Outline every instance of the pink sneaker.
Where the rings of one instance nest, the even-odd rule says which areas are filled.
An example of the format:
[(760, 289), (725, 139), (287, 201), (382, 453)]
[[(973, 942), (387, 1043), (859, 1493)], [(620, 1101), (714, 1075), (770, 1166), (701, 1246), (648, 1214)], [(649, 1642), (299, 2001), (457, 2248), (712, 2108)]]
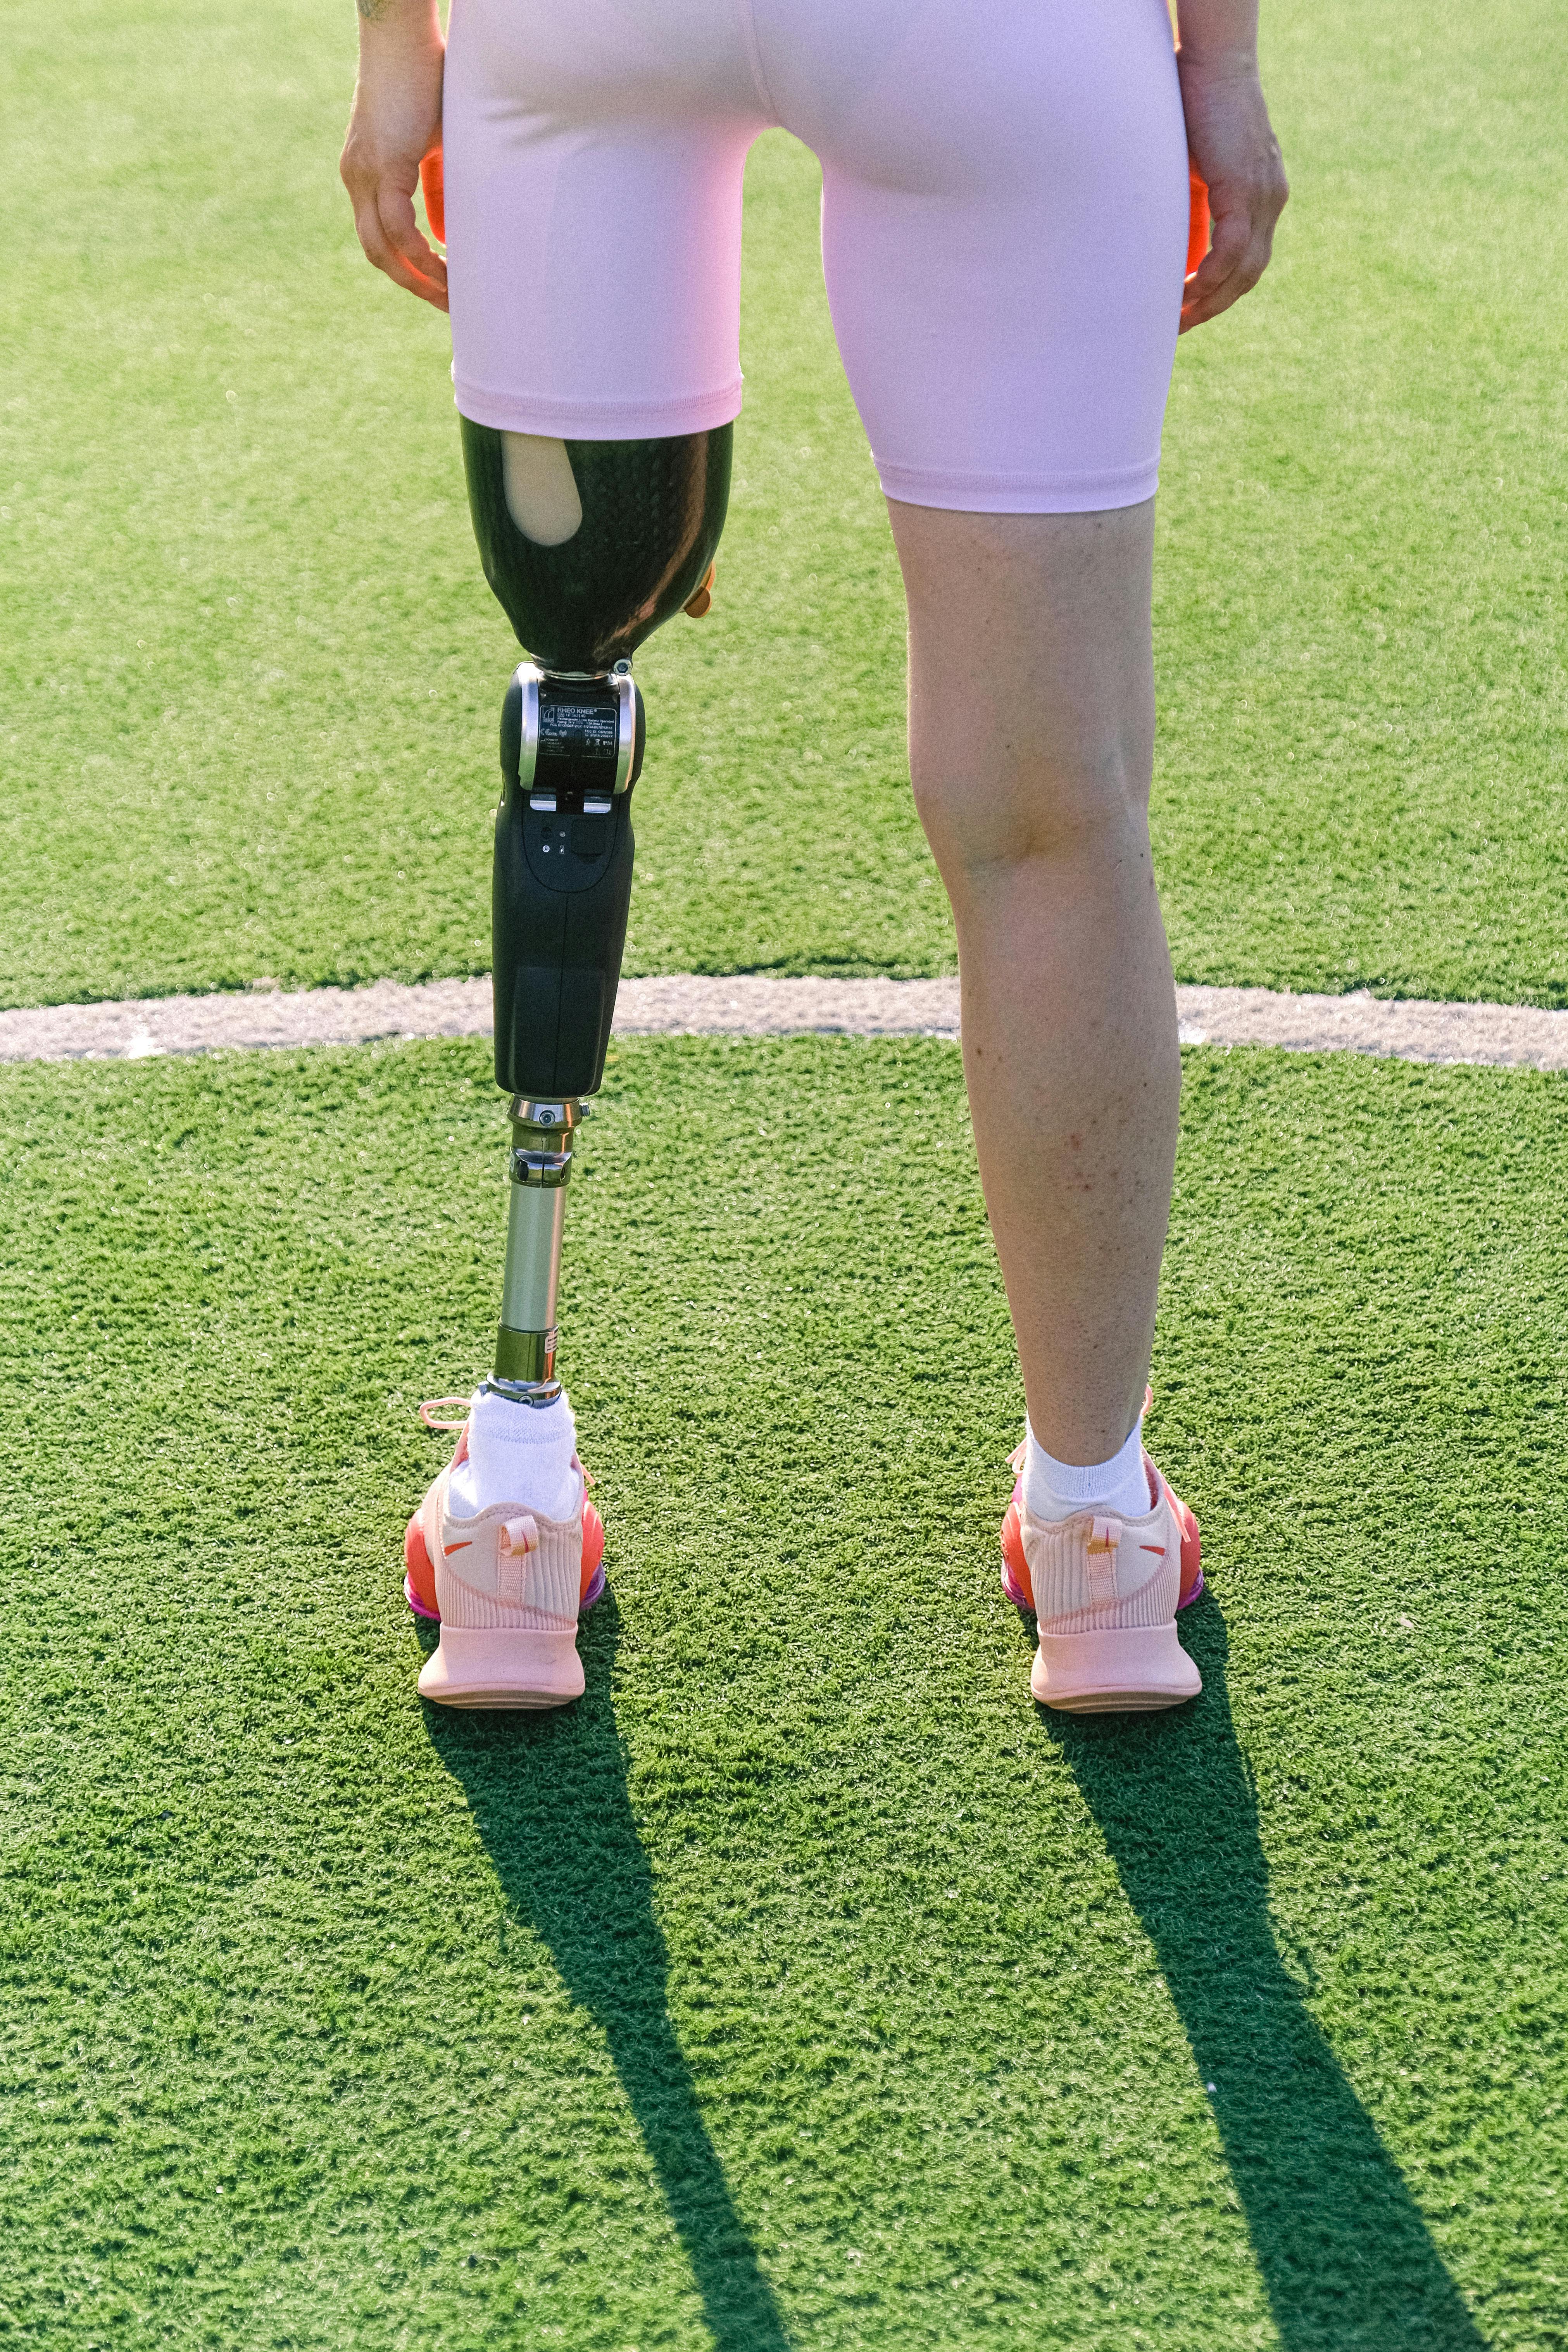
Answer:
[(1152, 1508), (1139, 1518), (1082, 1513), (1059, 1523), (1042, 1521), (1024, 1503), (1022, 1474), (1026, 1447), (1021, 1444), (1011, 1459), (1018, 1478), (1002, 1528), (1002, 1585), (1015, 1606), (1036, 1612), (1038, 1639), (1030, 1688), (1040, 1704), (1070, 1712), (1144, 1711), (1174, 1706), (1199, 1694), (1200, 1671), (1179, 1641), (1174, 1615), (1197, 1599), (1204, 1590), (1198, 1523), (1144, 1453)]
[(468, 1520), (453, 1515), (449, 1494), (450, 1472), (467, 1458), (467, 1423), (435, 1419), (441, 1407), (466, 1402), (443, 1398), (420, 1408), (428, 1426), (461, 1431), (451, 1463), (433, 1482), (405, 1533), (405, 1595), (415, 1613), (441, 1624), (440, 1641), (418, 1676), (419, 1694), (436, 1703), (469, 1707), (545, 1707), (565, 1704), (582, 1694), (585, 1681), (576, 1646), (577, 1622), (605, 1591), (603, 1524), (585, 1495), (586, 1476), (574, 1455), (578, 1505), (569, 1518), (553, 1519), (512, 1505), (494, 1505)]

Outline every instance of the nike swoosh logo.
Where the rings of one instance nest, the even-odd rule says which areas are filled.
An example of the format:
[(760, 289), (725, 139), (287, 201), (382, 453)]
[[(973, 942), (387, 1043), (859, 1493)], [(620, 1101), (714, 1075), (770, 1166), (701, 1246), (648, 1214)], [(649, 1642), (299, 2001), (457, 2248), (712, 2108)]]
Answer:
[(464, 1549), (471, 1548), (472, 1539), (466, 1539), (462, 1542), (444, 1547), (444, 1556), (450, 1557), (455, 1551)]

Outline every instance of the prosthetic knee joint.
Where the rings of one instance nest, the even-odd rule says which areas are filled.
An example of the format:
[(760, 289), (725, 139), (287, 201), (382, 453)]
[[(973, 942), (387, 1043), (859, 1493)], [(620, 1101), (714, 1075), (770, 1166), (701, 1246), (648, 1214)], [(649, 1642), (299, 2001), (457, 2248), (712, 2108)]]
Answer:
[(499, 432), (461, 421), (470, 508), (486, 576), (528, 653), (508, 689), (501, 721), (502, 793), (496, 819), (492, 914), (496, 1080), (511, 1097), (510, 1195), (500, 1321), (491, 1387), (521, 1402), (547, 1405), (561, 1392), (554, 1370), (557, 1295), (565, 1192), (577, 1131), (603, 1074), (626, 930), (634, 852), (629, 803), (644, 755), (645, 711), (630, 669), (635, 646), (679, 609), (705, 612), (731, 478), (731, 428), (637, 442), (562, 442)]

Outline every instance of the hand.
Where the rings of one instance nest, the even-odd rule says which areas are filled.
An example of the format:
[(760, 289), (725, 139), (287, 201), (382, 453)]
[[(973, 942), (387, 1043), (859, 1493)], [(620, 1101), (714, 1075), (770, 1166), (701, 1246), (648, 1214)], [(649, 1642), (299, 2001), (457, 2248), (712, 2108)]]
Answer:
[(444, 311), (448, 309), (446, 263), (421, 234), (412, 203), (422, 160), (440, 146), (444, 51), (435, 10), (361, 0), (360, 69), (339, 171), (353, 205), (357, 233), (367, 257), (398, 284)]
[(1192, 166), (1207, 184), (1214, 229), (1210, 249), (1185, 289), (1181, 318), (1182, 333), (1217, 316), (1256, 286), (1270, 258), (1274, 228), (1289, 194), (1279, 148), (1272, 129), (1252, 52), (1194, 53), (1184, 47), (1177, 58)]

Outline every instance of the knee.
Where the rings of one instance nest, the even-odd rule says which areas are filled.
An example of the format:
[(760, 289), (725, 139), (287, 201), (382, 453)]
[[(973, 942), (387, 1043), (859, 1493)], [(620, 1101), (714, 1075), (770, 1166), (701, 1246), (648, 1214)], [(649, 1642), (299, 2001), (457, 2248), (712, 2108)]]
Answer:
[(993, 740), (977, 758), (975, 743), (929, 747), (924, 757), (910, 757), (917, 811), (950, 893), (972, 895), (1031, 871), (1045, 880), (1055, 870), (1108, 869), (1147, 852), (1149, 775), (1141, 745), (1130, 745), (1117, 733), (1066, 745), (1023, 730)]

